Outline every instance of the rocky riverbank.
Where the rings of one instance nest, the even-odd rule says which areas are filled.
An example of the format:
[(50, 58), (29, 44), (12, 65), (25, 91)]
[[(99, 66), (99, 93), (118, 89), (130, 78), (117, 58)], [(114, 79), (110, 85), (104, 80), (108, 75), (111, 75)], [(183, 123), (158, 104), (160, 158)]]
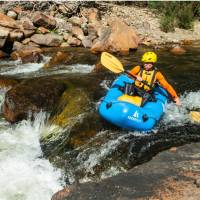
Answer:
[(147, 163), (143, 164), (132, 169), (129, 172), (120, 174), (116, 176), (102, 181), (98, 183), (87, 183), (79, 185), (75, 185), (64, 189), (53, 196), (51, 200), (73, 200), (77, 199), (81, 200), (94, 199), (99, 200), (103, 199), (108, 200), (124, 199), (129, 200), (135, 199), (140, 200), (144, 199), (155, 200), (161, 199), (164, 200), (184, 200), (189, 199), (198, 200), (200, 193), (199, 189), (200, 185), (200, 157), (199, 153), (200, 143), (191, 144), (176, 148), (171, 148), (170, 150), (160, 153)]
[(140, 44), (157, 47), (161, 45), (169, 43), (190, 44), (195, 40), (200, 40), (200, 21), (195, 21), (193, 30), (189, 30), (175, 29), (175, 32), (167, 33), (162, 32), (160, 28), (159, 21), (160, 15), (149, 9), (132, 5), (117, 5), (113, 3), (97, 2), (62, 2), (58, 3), (54, 2), (26, 2), (1, 2), (0, 19), (0, 58), (10, 55), (15, 60), (20, 58), (24, 63), (29, 62), (41, 62), (42, 47), (81, 47), (89, 48), (94, 53), (105, 51), (118, 52), (122, 54), (127, 53), (132, 49), (137, 49)]

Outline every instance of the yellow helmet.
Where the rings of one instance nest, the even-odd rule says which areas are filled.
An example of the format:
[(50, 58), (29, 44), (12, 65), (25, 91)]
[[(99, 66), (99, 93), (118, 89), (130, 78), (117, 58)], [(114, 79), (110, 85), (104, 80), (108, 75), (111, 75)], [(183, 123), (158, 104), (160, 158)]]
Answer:
[(153, 63), (157, 62), (157, 55), (153, 52), (147, 52), (143, 54), (141, 61), (144, 62), (148, 62)]

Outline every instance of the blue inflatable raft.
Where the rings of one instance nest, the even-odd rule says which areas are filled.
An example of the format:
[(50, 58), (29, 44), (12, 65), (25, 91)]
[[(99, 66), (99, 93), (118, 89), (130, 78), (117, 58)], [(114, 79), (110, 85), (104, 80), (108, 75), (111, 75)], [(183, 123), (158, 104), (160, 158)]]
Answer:
[(102, 100), (99, 106), (99, 112), (102, 117), (113, 124), (122, 128), (129, 130), (147, 131), (152, 129), (155, 125), (160, 119), (164, 112), (165, 106), (168, 99), (168, 93), (160, 86), (156, 86), (153, 91), (154, 101), (149, 101), (145, 103), (142, 107), (134, 103), (131, 102), (125, 98), (120, 98), (124, 96), (124, 94), (120, 88), (124, 87), (126, 82), (131, 84), (135, 81), (126, 75), (120, 75), (113, 83), (110, 89), (106, 95)]

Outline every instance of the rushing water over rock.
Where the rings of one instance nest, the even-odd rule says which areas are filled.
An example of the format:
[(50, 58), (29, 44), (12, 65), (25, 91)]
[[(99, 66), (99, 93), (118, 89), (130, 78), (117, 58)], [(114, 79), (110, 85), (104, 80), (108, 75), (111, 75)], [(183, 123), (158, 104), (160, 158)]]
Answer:
[[(134, 166), (149, 160), (158, 153), (173, 146), (178, 146), (187, 143), (200, 141), (199, 129), (199, 125), (195, 124), (189, 119), (189, 110), (199, 110), (200, 91), (199, 72), (199, 49), (191, 49), (184, 55), (180, 56), (170, 55), (169, 52), (159, 51), (160, 59), (158, 65), (163, 66), (159, 69), (168, 77), (169, 81), (177, 90), (181, 95), (181, 106), (177, 107), (172, 103), (168, 104), (166, 108), (166, 113), (164, 117), (150, 133), (144, 133), (125, 131), (110, 124), (102, 119), (98, 115), (98, 105), (116, 76), (111, 73), (107, 72), (90, 73), (93, 69), (95, 61), (89, 54), (81, 53), (77, 54), (84, 58), (83, 62), (80, 62), (80, 58), (69, 64), (61, 64), (52, 68), (43, 68), (38, 63), (35, 70), (26, 70), (21, 73), (14, 74), (15, 67), (20, 67), (18, 63), (14, 68), (10, 62), (1, 63), (0, 73), (5, 73), (20, 80), (43, 76), (68, 81), (72, 87), (61, 99), (58, 115), (54, 118), (47, 122), (42, 118), (43, 114), (39, 115), (34, 122), (28, 121), (23, 121), (16, 125), (9, 125), (1, 118), (0, 130), (8, 141), (10, 137), (14, 141), (20, 136), (22, 142), (29, 143), (33, 136), (37, 137), (37, 142), (30, 146), (30, 150), (37, 149), (35, 152), (29, 152), (27, 157), (32, 159), (27, 161), (31, 166), (31, 173), (35, 173), (34, 177), (29, 177), (32, 182), (39, 171), (34, 171), (34, 166), (38, 166), (38, 159), (42, 169), (46, 169), (48, 173), (50, 173), (49, 177), (53, 176), (51, 189), (43, 187), (45, 180), (38, 180), (38, 188), (32, 187), (34, 190), (38, 189), (39, 191), (48, 190), (48, 192), (40, 192), (48, 195), (61, 187), (59, 180), (60, 177), (66, 177), (64, 182), (71, 183), (78, 181), (85, 182), (92, 180), (96, 181), (128, 170)], [(138, 63), (141, 55), (143, 51), (138, 51), (132, 56), (120, 57), (125, 66), (132, 66)], [(64, 175), (60, 174), (59, 169), (56, 173), (48, 161), (41, 159), (42, 157), (39, 141), (40, 140), (42, 150), (45, 156), (58, 167), (64, 169)], [(5, 144), (7, 151), (12, 151), (13, 146)], [(14, 154), (14, 161), (24, 154)], [(33, 197), (31, 189), (27, 199)], [(9, 130), (11, 126), (12, 131), (5, 134), (4, 130)], [(16, 180), (17, 173), (14, 172), (12, 177)], [(32, 134), (25, 134), (26, 130)], [(12, 187), (7, 189), (12, 192)], [(39, 118), (41, 122), (37, 125)], [(78, 107), (74, 102), (79, 103)], [(2, 163), (6, 163), (6, 158)], [(9, 65), (6, 70), (6, 64)], [(172, 66), (172, 59), (174, 62)]]
[[(43, 158), (43, 154), (40, 147), (39, 138), (41, 133), (45, 126), (46, 117), (46, 113), (38, 113), (33, 122), (29, 120), (25, 120), (15, 125), (11, 125), (2, 118), (0, 120), (1, 125), (0, 130), (0, 164), (1, 168), (0, 173), (0, 200), (15, 200), (20, 199), (33, 200), (37, 199), (48, 200), (50, 199), (53, 193), (62, 188), (63, 183), (61, 170), (56, 169), (51, 165), (49, 161)], [(2, 102), (4, 94), (5, 93), (1, 93), (0, 97)]]

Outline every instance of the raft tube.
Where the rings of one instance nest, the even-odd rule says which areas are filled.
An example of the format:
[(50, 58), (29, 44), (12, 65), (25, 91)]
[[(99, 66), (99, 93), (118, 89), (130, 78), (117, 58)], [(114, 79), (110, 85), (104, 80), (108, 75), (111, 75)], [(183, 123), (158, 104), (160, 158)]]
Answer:
[(106, 95), (102, 100), (99, 106), (99, 112), (102, 117), (113, 124), (120, 127), (128, 130), (147, 131), (151, 130), (160, 119), (164, 113), (165, 105), (168, 99), (168, 93), (160, 86), (156, 86), (153, 91), (155, 97), (155, 101), (150, 101), (145, 103), (144, 107), (137, 106), (131, 103), (119, 100), (117, 99), (124, 94), (120, 89), (125, 86), (125, 83), (131, 83), (135, 82), (126, 75), (120, 75), (113, 83)]

